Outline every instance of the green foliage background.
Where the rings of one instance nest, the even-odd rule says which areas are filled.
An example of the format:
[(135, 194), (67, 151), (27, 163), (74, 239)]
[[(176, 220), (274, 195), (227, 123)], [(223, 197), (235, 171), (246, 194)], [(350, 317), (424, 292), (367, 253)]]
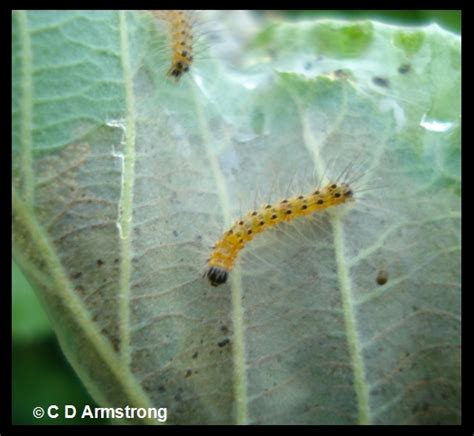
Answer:
[[(36, 406), (71, 404), (78, 406), (94, 403), (64, 357), (58, 345), (48, 320), (33, 291), (18, 267), (12, 262), (13, 296), (12, 314), (13, 344), (13, 391), (12, 395), (13, 405), (13, 413), (12, 420), (14, 424), (84, 424), (80, 419), (67, 420), (63, 419), (50, 420), (46, 418), (38, 421), (33, 418), (32, 409)], [(279, 15), (296, 20), (302, 18), (334, 17), (349, 19), (375, 19), (396, 24), (425, 24), (429, 22), (436, 22), (450, 31), (460, 32), (460, 11), (286, 11), (272, 11), (264, 13), (272, 18)]]

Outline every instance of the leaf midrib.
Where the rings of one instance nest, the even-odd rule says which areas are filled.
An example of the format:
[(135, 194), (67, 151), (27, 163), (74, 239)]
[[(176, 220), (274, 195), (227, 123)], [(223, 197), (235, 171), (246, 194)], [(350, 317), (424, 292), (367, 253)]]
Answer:
[[(357, 322), (355, 314), (353, 296), (349, 274), (349, 263), (345, 253), (343, 226), (340, 215), (330, 214), (329, 219), (332, 227), (335, 253), (336, 271), (341, 297), (343, 311), (344, 323), (350, 358), (350, 363), (353, 373), (355, 394), (356, 394), (359, 424), (369, 424), (370, 420), (368, 384), (365, 375), (365, 367), (362, 355), (362, 349), (358, 333)], [(321, 152), (323, 144), (336, 131), (343, 120), (347, 111), (347, 103), (346, 94), (344, 93), (337, 119), (321, 141), (316, 140), (311, 130), (309, 120), (296, 95), (290, 94), (298, 110), (302, 124), (303, 138), (306, 148), (312, 153), (317, 174), (322, 175), (326, 174), (324, 162)]]
[(123, 158), (121, 194), (119, 202), (117, 222), (119, 230), (121, 261), (119, 288), (119, 320), (120, 342), (120, 354), (124, 366), (128, 367), (131, 359), (130, 348), (130, 302), (129, 291), (131, 272), (131, 229), (133, 214), (133, 197), (135, 165), (136, 127), (135, 98), (133, 88), (133, 76), (130, 63), (128, 33), (125, 11), (118, 12), (119, 23), (121, 64), (123, 71), (126, 105), (126, 123), (124, 131), (125, 143), (125, 152)]

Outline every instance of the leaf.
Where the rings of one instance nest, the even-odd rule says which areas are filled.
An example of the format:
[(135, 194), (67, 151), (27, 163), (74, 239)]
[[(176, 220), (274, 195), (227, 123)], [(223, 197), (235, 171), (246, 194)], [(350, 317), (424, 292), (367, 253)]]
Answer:
[[(117, 12), (29, 12), (13, 14), (13, 227), (14, 257), (33, 283), (53, 323), (64, 352), (94, 398), (105, 407), (168, 407), (168, 423), (455, 424), (460, 416), (460, 38), (435, 26), (404, 28), (373, 22), (318, 21), (274, 24), (262, 30), (240, 57), (245, 70), (196, 57), (193, 73), (176, 84), (166, 79), (165, 35), (148, 14)], [(355, 204), (311, 219), (301, 219), (257, 236), (243, 251), (227, 285), (212, 289), (201, 277), (209, 247), (236, 217), (262, 202), (310, 190), (315, 178), (345, 176), (355, 189)], [(152, 419), (133, 421), (155, 423)]]
[(42, 339), (52, 334), (50, 324), (35, 295), (33, 290), (17, 265), (12, 261), (12, 281), (14, 285), (12, 288), (12, 333), (13, 339), (16, 344), (21, 344), (30, 343)]
[[(32, 411), (36, 407), (41, 406), (46, 410), (51, 404), (59, 407), (58, 411), (63, 411), (66, 405), (74, 405), (79, 411), (87, 405), (93, 406), (94, 402), (78, 381), (74, 372), (64, 361), (64, 357), (52, 335), (46, 340), (31, 342), (26, 346), (15, 338), (12, 353), (12, 406), (12, 423), (25, 425), (49, 425), (84, 424), (85, 420), (78, 415), (74, 418), (67, 418), (60, 413), (57, 417), (51, 418), (46, 415), (40, 420), (34, 417)], [(106, 424), (107, 420), (95, 419), (90, 421), (97, 425), (102, 423)]]

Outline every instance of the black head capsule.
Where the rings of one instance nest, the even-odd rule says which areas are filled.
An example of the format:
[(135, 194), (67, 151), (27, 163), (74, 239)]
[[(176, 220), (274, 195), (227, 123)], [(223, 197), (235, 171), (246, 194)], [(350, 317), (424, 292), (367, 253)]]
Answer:
[(181, 69), (174, 66), (173, 67), (172, 66), (168, 72), (168, 75), (175, 78), (176, 79), (178, 79), (183, 75), (183, 71)]
[(184, 74), (185, 72), (189, 71), (189, 66), (180, 61), (179, 61), (172, 65), (168, 71), (167, 75), (173, 77), (177, 80), (181, 78)]
[(228, 271), (223, 268), (219, 267), (212, 266), (206, 271), (205, 275), (208, 279), (211, 285), (216, 287), (222, 284), (226, 283), (228, 275)]

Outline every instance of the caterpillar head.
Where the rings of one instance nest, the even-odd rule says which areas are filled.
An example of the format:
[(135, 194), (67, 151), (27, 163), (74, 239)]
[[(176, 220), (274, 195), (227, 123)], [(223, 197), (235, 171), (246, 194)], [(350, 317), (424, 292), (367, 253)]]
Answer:
[(328, 184), (322, 191), (329, 195), (331, 195), (337, 197), (352, 198), (353, 196), (353, 192), (349, 185), (348, 184), (343, 182), (339, 184), (337, 183)]
[(185, 73), (189, 71), (189, 65), (186, 64), (180, 61), (177, 62), (172, 64), (170, 68), (167, 73), (168, 76), (173, 77), (177, 80), (179, 80)]
[(341, 182), (340, 187), (342, 191), (342, 195), (347, 198), (352, 198), (353, 196), (353, 192), (349, 185), (346, 183), (342, 183)]
[(212, 286), (218, 286), (222, 284), (226, 283), (228, 275), (228, 271), (221, 267), (211, 266), (204, 274), (205, 277), (207, 277), (209, 281)]

